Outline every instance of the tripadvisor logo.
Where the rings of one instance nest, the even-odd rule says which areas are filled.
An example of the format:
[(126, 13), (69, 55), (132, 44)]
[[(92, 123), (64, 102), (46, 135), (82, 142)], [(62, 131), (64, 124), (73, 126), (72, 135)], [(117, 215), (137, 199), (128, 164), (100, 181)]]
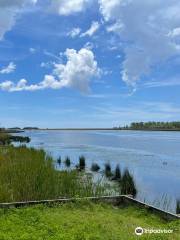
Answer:
[(141, 236), (139, 235), (146, 234), (172, 234), (173, 232), (173, 230), (171, 229), (148, 229), (144, 228), (144, 230), (142, 227), (139, 227), (135, 228), (135, 234)]
[(144, 232), (143, 228), (139, 227), (138, 226), (135, 230), (135, 234), (138, 235), (142, 235)]

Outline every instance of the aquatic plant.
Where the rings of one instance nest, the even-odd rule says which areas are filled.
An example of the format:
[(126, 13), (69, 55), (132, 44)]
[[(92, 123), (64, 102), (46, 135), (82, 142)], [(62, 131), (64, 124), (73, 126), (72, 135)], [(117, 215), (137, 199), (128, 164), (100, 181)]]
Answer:
[(59, 156), (57, 160), (57, 162), (60, 166), (61, 164), (61, 156)]
[(66, 167), (70, 167), (71, 163), (71, 161), (69, 157), (68, 156), (66, 157), (64, 162)]
[(86, 160), (84, 156), (83, 155), (79, 157), (79, 168), (80, 170), (84, 170), (86, 165)]
[(180, 214), (180, 200), (179, 198), (176, 202), (176, 214)]
[(96, 172), (98, 172), (100, 170), (100, 166), (96, 163), (93, 163), (91, 167), (91, 171)]
[(128, 169), (126, 169), (123, 174), (120, 184), (121, 188), (121, 194), (128, 195), (133, 195), (131, 196), (135, 197), (137, 193), (137, 191), (134, 180), (133, 176), (131, 175)]
[(111, 177), (113, 175), (111, 170), (111, 166), (110, 163), (105, 163), (105, 172), (104, 170), (105, 174), (106, 177)]
[(121, 172), (120, 167), (121, 166), (117, 165), (115, 171), (113, 179), (114, 180), (120, 181), (121, 179)]

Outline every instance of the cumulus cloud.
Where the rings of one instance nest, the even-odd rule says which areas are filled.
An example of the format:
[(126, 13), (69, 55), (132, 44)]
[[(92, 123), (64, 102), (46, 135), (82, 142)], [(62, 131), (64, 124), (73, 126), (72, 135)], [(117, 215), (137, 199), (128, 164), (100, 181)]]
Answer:
[(74, 28), (66, 35), (69, 36), (72, 38), (75, 38), (77, 36), (81, 33), (81, 29), (79, 28)]
[(85, 32), (81, 34), (81, 37), (90, 36), (90, 37), (96, 33), (100, 27), (100, 25), (97, 21), (93, 21), (90, 28)]
[(11, 29), (15, 23), (16, 19), (16, 17), (20, 12), (21, 9), (27, 4), (34, 4), (38, 1), (36, 0), (1, 0), (0, 3), (0, 40), (2, 40), (4, 36), (4, 35), (7, 31), (11, 30)]
[(91, 0), (51, 0), (51, 8), (55, 13), (56, 11), (59, 15), (63, 15), (66, 16), (80, 12), (84, 10)]
[(125, 49), (125, 59), (123, 63), (122, 78), (128, 85), (135, 87), (138, 80), (152, 71), (153, 67), (163, 62), (180, 53), (180, 0), (145, 0), (99, 0), (100, 10), (106, 23), (109, 23), (108, 31), (114, 31), (119, 37), (119, 41), (126, 42)]
[(0, 83), (0, 89), (11, 92), (18, 91), (24, 91), (22, 90), (31, 91), (40, 90), (49, 88), (54, 89), (60, 89), (64, 87), (73, 88), (77, 89), (80, 91), (85, 93), (89, 91), (89, 86), (90, 80), (94, 77), (98, 77), (100, 73), (97, 62), (93, 53), (90, 49), (83, 48), (78, 51), (71, 49), (67, 49), (64, 54), (68, 61), (64, 64), (54, 63), (53, 73), (49, 75), (45, 75), (44, 80), (37, 84), (33, 84), (29, 85), (26, 79), (22, 79), (16, 84), (11, 81), (7, 81)]
[(2, 74), (8, 74), (14, 72), (16, 68), (16, 65), (12, 62), (10, 62), (8, 66), (1, 69), (0, 72)]

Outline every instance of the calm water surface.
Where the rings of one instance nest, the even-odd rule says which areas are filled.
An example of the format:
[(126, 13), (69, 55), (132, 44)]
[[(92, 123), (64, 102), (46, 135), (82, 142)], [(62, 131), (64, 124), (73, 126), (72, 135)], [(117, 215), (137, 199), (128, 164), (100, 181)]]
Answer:
[(120, 164), (122, 170), (127, 166), (134, 175), (139, 192), (137, 198), (157, 205), (164, 204), (169, 210), (174, 211), (175, 199), (180, 198), (180, 132), (163, 132), (129, 131), (64, 131), (27, 131), (21, 134), (22, 135), (31, 137), (31, 142), (27, 145), (37, 148), (43, 148), (50, 153), (56, 158), (61, 155), (63, 157), (70, 156), (74, 165), (77, 164), (79, 155), (83, 154), (87, 159), (87, 163), (90, 168), (92, 162), (96, 162), (103, 167), (105, 162), (110, 162), (113, 168), (116, 164)]

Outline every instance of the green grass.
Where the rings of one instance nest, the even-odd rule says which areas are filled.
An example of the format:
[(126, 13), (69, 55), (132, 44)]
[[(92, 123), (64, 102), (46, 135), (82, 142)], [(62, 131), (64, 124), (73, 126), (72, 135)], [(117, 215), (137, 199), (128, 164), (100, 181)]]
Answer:
[[(166, 222), (159, 218), (158, 216), (151, 214), (144, 210), (132, 207), (128, 207), (119, 208), (104, 204), (95, 204), (88, 202), (78, 202), (76, 203), (69, 203), (62, 205), (56, 205), (49, 207), (40, 205), (39, 206), (17, 209), (0, 209), (0, 239), (3, 240), (125, 240), (138, 239), (171, 240), (179, 240), (179, 221)], [(134, 234), (134, 230), (138, 225), (144, 228), (167, 229), (172, 229), (174, 234), (145, 234), (139, 237)]]
[(54, 166), (54, 163), (52, 157), (46, 155), (45, 151), (41, 150), (36, 150), (32, 148), (27, 148), (23, 146), (16, 148), (12, 146), (7, 147), (0, 148), (0, 202), (28, 201), (30, 200), (53, 199), (63, 197), (72, 197), (95, 196), (110, 194), (112, 193), (106, 192), (106, 188), (100, 183), (93, 183), (92, 177), (82, 172), (82, 173), (76, 170), (65, 171), (57, 171)]

